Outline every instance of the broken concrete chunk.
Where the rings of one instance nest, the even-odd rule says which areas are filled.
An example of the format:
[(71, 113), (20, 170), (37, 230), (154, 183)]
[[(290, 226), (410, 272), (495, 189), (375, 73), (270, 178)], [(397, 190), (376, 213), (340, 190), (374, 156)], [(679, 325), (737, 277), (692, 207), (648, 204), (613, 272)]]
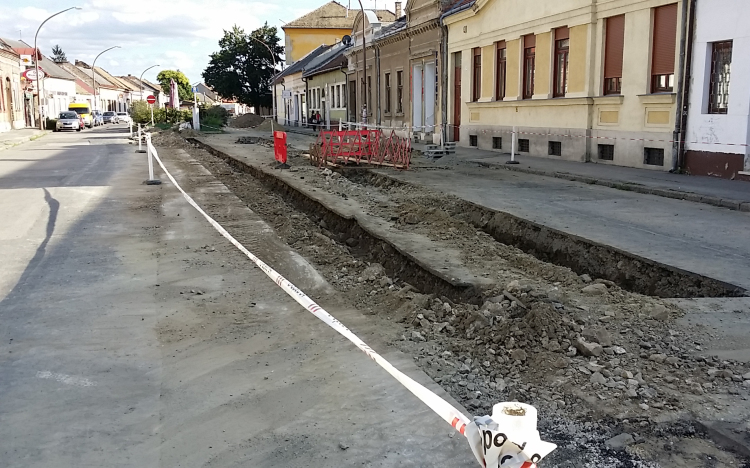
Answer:
[(426, 340), (422, 334), (416, 331), (412, 331), (411, 336), (411, 340), (417, 342), (421, 342), (426, 341)]
[(595, 296), (596, 295), (603, 295), (607, 293), (608, 289), (606, 285), (599, 283), (595, 283), (597, 284), (592, 284), (585, 287), (580, 291), (584, 294)]
[(659, 363), (663, 363), (667, 358), (667, 354), (658, 353), (657, 354), (653, 354), (649, 356), (649, 360)]
[(590, 356), (599, 357), (603, 352), (603, 348), (600, 344), (587, 342), (580, 338), (574, 343), (576, 348), (583, 356), (590, 357)]
[(592, 278), (588, 274), (584, 274), (580, 276), (580, 279), (585, 283), (590, 283), (592, 282)]
[(525, 351), (522, 349), (515, 349), (510, 354), (511, 358), (515, 361), (519, 361), (523, 362), (527, 359), (527, 355)]
[(652, 307), (650, 311), (650, 318), (661, 321), (665, 321), (669, 319), (669, 311), (664, 305), (658, 304)]
[(591, 375), (590, 380), (591, 382), (603, 385), (607, 383), (607, 379), (599, 372), (595, 372)]
[(605, 442), (605, 446), (610, 449), (618, 451), (624, 450), (626, 447), (635, 443), (635, 440), (633, 436), (627, 433), (622, 433), (610, 439)]

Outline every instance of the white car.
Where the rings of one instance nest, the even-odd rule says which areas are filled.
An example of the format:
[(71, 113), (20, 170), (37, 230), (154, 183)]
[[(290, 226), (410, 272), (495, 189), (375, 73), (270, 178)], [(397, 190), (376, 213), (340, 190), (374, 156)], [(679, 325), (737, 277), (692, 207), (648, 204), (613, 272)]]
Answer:
[(55, 130), (57, 132), (64, 130), (72, 130), (81, 131), (82, 127), (81, 124), (82, 120), (76, 112), (70, 111), (64, 111), (59, 114), (58, 119), (56, 123)]
[(118, 112), (117, 114), (118, 122), (125, 123), (127, 124), (132, 122), (131, 118), (127, 113), (123, 112)]

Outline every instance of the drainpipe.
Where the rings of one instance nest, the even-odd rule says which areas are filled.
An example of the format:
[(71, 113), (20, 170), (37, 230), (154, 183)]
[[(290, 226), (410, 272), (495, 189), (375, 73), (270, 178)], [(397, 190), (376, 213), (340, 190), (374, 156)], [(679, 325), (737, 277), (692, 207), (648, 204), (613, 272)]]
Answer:
[[(305, 108), (301, 109), (302, 116), (302, 120), (303, 122), (307, 122), (307, 112), (309, 109), (309, 104), (307, 101), (309, 94), (309, 86), (308, 79), (304, 77), (302, 79), (305, 84), (305, 103), (307, 107), (308, 108)], [(301, 106), (302, 108), (302, 104), (300, 104)]]
[[(345, 89), (344, 96), (346, 112), (345, 120), (348, 120), (350, 117), (350, 105), (348, 97), (350, 92), (349, 87), (349, 79), (348, 81), (349, 75), (344, 71), (344, 67), (343, 65), (339, 67), (339, 71), (345, 76)], [(355, 91), (356, 93), (356, 88)]]
[(449, 84), (448, 79), (449, 75), (448, 48), (447, 40), (448, 36), (447, 26), (443, 25), (442, 17), (440, 18), (441, 34), (441, 80), (442, 85), (441, 94), (441, 146), (445, 144), (448, 140), (448, 101), (448, 90)]
[(682, 120), (684, 90), (686, 70), (685, 69), (688, 21), (688, 0), (682, 0), (682, 19), (679, 62), (679, 71), (677, 87), (675, 125), (673, 133), (672, 154), (672, 167), (670, 172), (675, 172), (679, 171), (679, 159), (680, 137), (682, 133)]
[(690, 103), (690, 91), (691, 87), (693, 54), (696, 8), (697, 0), (690, 0), (689, 25), (688, 24), (687, 43), (685, 66), (685, 79), (683, 85), (683, 91), (679, 140), (678, 155), (678, 170), (683, 170), (685, 163), (685, 142)]
[[(367, 61), (366, 46), (367, 48), (366, 39), (366, 31), (365, 27), (366, 19), (364, 9), (361, 0), (358, 0), (360, 5), (362, 16), (362, 40), (363, 62), (363, 72), (362, 87), (364, 90), (362, 100), (364, 109), (367, 103)], [(369, 114), (370, 109), (367, 109)]]
[(448, 52), (448, 29), (443, 20), (449, 16), (450, 16), (471, 8), (474, 4), (474, 2), (468, 2), (460, 6), (447, 11), (440, 16), (440, 25), (443, 32), (442, 40), (443, 48), (443, 55), (444, 59), (443, 64), (443, 92), (442, 94), (444, 98), (442, 107), (444, 119), (443, 132), (443, 142), (447, 142), (448, 126), (448, 105), (447, 101), (448, 91), (448, 77), (449, 73)]
[(376, 46), (375, 49), (375, 70), (377, 78), (376, 79), (376, 107), (377, 111), (376, 118), (376, 123), (379, 127), (382, 121), (381, 118), (381, 111), (380, 88), (380, 48)]
[(286, 102), (283, 101), (283, 97), (285, 89), (285, 83), (282, 79), (281, 86), (282, 84), (282, 102), (284, 102), (284, 113), (285, 111), (284, 125), (289, 125), (288, 118), (288, 109), (286, 105)]

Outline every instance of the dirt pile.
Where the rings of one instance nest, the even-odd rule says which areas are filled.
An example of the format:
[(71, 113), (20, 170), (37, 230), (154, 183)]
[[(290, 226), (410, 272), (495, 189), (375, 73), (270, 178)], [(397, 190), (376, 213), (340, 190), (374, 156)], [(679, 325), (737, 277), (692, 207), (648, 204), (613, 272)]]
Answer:
[(155, 147), (182, 148), (182, 149), (193, 148), (193, 146), (184, 139), (187, 137), (194, 136), (198, 133), (191, 130), (191, 131), (176, 132), (171, 130), (165, 130), (152, 135), (152, 143)]
[(255, 127), (261, 124), (265, 119), (259, 115), (253, 114), (248, 113), (234, 118), (229, 121), (229, 126), (236, 128), (244, 128)]
[[(676, 320), (682, 312), (670, 302), (625, 291), (613, 284), (542, 261), (515, 248), (502, 244), (465, 222), (457, 199), (416, 187), (393, 185), (377, 186), (332, 172), (303, 165), (302, 159), (291, 160), (297, 177), (317, 188), (358, 201), (366, 212), (379, 216), (399, 230), (422, 233), (437, 244), (462, 251), (465, 266), (494, 282), (481, 304), (457, 303), (446, 297), (422, 293), (382, 266), (363, 261), (358, 239), (341, 236), (318, 215), (303, 212), (253, 178), (232, 169), (206, 152), (190, 152), (276, 230), (277, 234), (315, 266), (340, 295), (340, 299), (373, 316), (383, 336), (412, 357), (428, 375), (475, 415), (488, 414), (493, 403), (517, 399), (534, 405), (540, 410), (540, 427), (546, 438), (561, 445), (544, 466), (656, 466), (642, 461), (642, 457), (661, 460), (663, 466), (702, 466), (703, 455), (696, 455), (689, 447), (700, 446), (701, 452), (740, 467), (736, 459), (716, 449), (710, 441), (698, 439), (689, 422), (682, 428), (669, 423), (690, 414), (714, 418), (743, 406), (750, 393), (750, 366), (730, 359), (723, 360), (702, 354), (702, 348), (713, 339), (710, 330), (680, 325)], [(612, 449), (605, 442), (626, 432), (633, 437), (627, 449)], [(670, 451), (658, 450), (669, 445)]]
[(273, 126), (273, 131), (287, 131), (287, 128), (280, 124), (273, 122), (270, 120), (265, 120), (254, 128), (256, 129), (254, 130), (271, 132)]

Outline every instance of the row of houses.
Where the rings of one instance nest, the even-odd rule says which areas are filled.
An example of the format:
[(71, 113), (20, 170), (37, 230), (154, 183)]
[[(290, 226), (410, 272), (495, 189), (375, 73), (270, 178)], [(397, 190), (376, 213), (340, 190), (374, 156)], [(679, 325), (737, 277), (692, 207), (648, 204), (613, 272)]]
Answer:
[[(132, 103), (141, 100), (145, 101), (149, 95), (155, 95), (158, 106), (164, 106), (168, 100), (159, 85), (131, 76), (114, 76), (98, 65), (93, 71), (91, 66), (81, 61), (69, 62), (56, 62), (23, 41), (0, 38), (0, 82), (4, 83), (0, 91), (0, 131), (39, 126), (39, 118), (53, 118), (63, 110), (67, 110), (70, 103), (88, 103), (95, 109), (103, 111), (128, 112)], [(26, 79), (23, 73), (28, 69), (34, 68), (34, 60), (37, 60), (39, 68), (44, 72), (44, 79), (38, 81)], [(41, 108), (39, 108), (37, 97), (40, 93)]]
[(736, 58), (749, 56), (750, 38), (742, 19), (750, 16), (750, 4), (743, 0), (542, 0), (527, 2), (510, 0), (409, 0), (402, 12), (398, 1), (394, 13), (384, 10), (353, 11), (333, 1), (285, 26), (288, 67), (275, 78), (274, 91), (280, 121), (289, 125), (305, 125), (318, 112), (326, 125), (347, 122), (383, 127), (425, 142), (455, 141), (462, 146), (508, 153), (514, 139), (519, 153), (549, 158), (664, 170), (684, 170), (693, 174), (748, 179), (750, 166), (750, 64)]

